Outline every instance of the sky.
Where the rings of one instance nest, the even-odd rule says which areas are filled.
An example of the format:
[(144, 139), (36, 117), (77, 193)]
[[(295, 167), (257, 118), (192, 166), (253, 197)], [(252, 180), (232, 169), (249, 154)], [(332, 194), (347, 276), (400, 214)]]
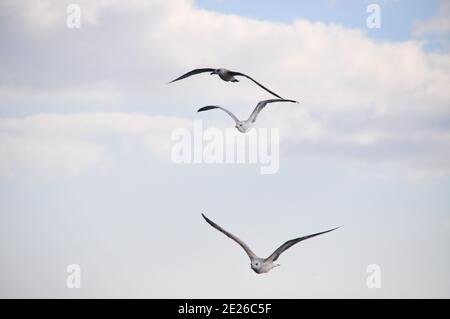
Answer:
[[(0, 13), (0, 298), (445, 298), (450, 298), (450, 61), (450, 1), (282, 1), (189, 0), (121, 1), (19, 1), (1, 0)], [(205, 74), (167, 85), (169, 81), (197, 67), (222, 67), (247, 73), (285, 97), (300, 100), (299, 104), (268, 105), (258, 117), (257, 128), (279, 129), (279, 170), (263, 176), (257, 163), (175, 163), (172, 159), (174, 129), (191, 129), (195, 120), (222, 132), (233, 123), (221, 112), (196, 113), (199, 106), (221, 104), (244, 118), (260, 100), (272, 97), (246, 79), (230, 84)], [(248, 243), (258, 256), (265, 257), (286, 240), (343, 225), (340, 229), (293, 246), (278, 259), (281, 266), (262, 276), (254, 273), (242, 248), (204, 222), (201, 212)], [(81, 28), (67, 27), (67, 5), (77, 3), (81, 11)], [(81, 268), (80, 289), (67, 287), (67, 266), (75, 264)], [(367, 28), (368, 4), (380, 5), (381, 28)], [(380, 287), (368, 287), (369, 265), (379, 266)]]

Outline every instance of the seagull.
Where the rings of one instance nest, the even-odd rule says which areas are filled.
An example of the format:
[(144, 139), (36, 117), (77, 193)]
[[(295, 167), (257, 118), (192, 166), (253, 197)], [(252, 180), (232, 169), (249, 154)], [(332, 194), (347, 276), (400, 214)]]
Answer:
[(280, 99), (283, 98), (270, 90), (259, 83), (251, 77), (243, 73), (228, 70), (224, 68), (220, 68), (216, 69), (212, 68), (198, 68), (200, 69), (195, 69), (169, 82), (169, 84), (182, 79), (198, 74), (203, 73), (210, 72), (211, 75), (217, 74), (222, 80), (229, 82), (240, 82), (234, 77), (241, 76), (245, 77), (249, 79), (266, 91)]
[(236, 124), (235, 127), (239, 132), (245, 133), (250, 130), (253, 126), (255, 122), (257, 117), (261, 111), (268, 103), (281, 102), (285, 102), (298, 103), (298, 101), (283, 99), (270, 99), (268, 100), (263, 100), (258, 103), (248, 119), (244, 121), (240, 121), (233, 113), (222, 107), (210, 105), (211, 106), (205, 106), (197, 110), (197, 112), (201, 112), (214, 109), (220, 109), (222, 110), (232, 117)]
[(292, 246), (304, 240), (323, 234), (330, 232), (341, 227), (341, 226), (325, 231), (301, 237), (297, 238), (287, 241), (279, 247), (268, 257), (264, 259), (259, 257), (255, 255), (251, 249), (241, 240), (237, 237), (224, 229), (209, 219), (203, 214), (202, 215), (207, 223), (227, 236), (236, 242), (244, 249), (251, 261), (251, 266), (252, 270), (259, 274), (266, 273), (270, 271), (271, 269), (280, 265), (274, 263), (279, 257), (283, 252)]

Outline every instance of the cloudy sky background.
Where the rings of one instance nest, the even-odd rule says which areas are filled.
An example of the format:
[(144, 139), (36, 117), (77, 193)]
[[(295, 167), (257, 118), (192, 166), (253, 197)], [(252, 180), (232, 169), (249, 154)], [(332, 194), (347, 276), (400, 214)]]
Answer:
[[(0, 297), (227, 297), (267, 298), (338, 297), (450, 297), (450, 45), (450, 1), (381, 1), (381, 29), (366, 28), (367, 6), (373, 1), (283, 1), (197, 1), (79, 1), (83, 21), (80, 30), (66, 27), (66, 6), (74, 1), (2, 1), (0, 7)], [(177, 127), (191, 127), (193, 119), (204, 119), (204, 126), (226, 128), (231, 121), (220, 112), (197, 115), (195, 110), (202, 105), (219, 104), (231, 108), (240, 118), (248, 115), (257, 101), (271, 97), (247, 80), (234, 85), (203, 75), (169, 85), (165, 83), (193, 68), (221, 66), (248, 73), (283, 96), (301, 100), (301, 104), (269, 106), (258, 120), (258, 127), (279, 127), (281, 136), (280, 171), (275, 175), (260, 175), (258, 165), (176, 165), (170, 160), (171, 133)], [(344, 224), (342, 229), (296, 246), (280, 257), (281, 267), (261, 277), (249, 269), (249, 260), (237, 245), (208, 226), (200, 216), (202, 212), (246, 241), (258, 255), (265, 256), (287, 239)], [(66, 289), (66, 266), (75, 263), (82, 267), (82, 289)], [(382, 288), (366, 288), (367, 265), (376, 263), (382, 269)]]

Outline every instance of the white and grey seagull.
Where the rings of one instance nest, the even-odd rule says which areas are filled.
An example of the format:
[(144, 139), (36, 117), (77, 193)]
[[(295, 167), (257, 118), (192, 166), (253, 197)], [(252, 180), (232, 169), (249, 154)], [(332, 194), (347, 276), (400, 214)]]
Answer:
[(202, 215), (206, 222), (216, 229), (223, 233), (237, 243), (243, 248), (250, 259), (251, 265), (252, 270), (259, 274), (266, 273), (270, 271), (271, 269), (280, 265), (274, 263), (284, 251), (296, 244), (304, 240), (323, 234), (327, 233), (339, 228), (339, 227), (313, 234), (297, 238), (287, 241), (275, 250), (269, 257), (265, 258), (261, 258), (257, 256), (253, 252), (244, 242), (234, 235), (224, 229), (209, 219), (203, 214)]
[(211, 75), (217, 75), (223, 80), (227, 82), (240, 82), (235, 76), (240, 76), (245, 77), (253, 82), (271, 94), (281, 99), (282, 97), (267, 88), (255, 80), (251, 77), (243, 73), (239, 72), (231, 71), (227, 69), (223, 68), (213, 69), (215, 68), (198, 68), (200, 69), (195, 69), (169, 82), (170, 83), (198, 74), (203, 73), (210, 72)]
[(210, 105), (211, 106), (205, 106), (197, 110), (197, 112), (201, 112), (214, 109), (220, 109), (227, 113), (236, 123), (235, 128), (239, 130), (240, 132), (245, 133), (251, 129), (256, 121), (257, 117), (262, 110), (267, 104), (277, 102), (285, 102), (298, 103), (297, 101), (285, 99), (271, 99), (265, 100), (259, 102), (247, 120), (242, 121), (237, 118), (233, 113), (223, 107)]

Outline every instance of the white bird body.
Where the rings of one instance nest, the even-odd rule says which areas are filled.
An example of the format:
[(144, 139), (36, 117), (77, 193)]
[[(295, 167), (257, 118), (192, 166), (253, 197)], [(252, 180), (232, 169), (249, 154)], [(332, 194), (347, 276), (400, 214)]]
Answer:
[(265, 258), (260, 258), (241, 240), (238, 237), (227, 231), (209, 219), (203, 214), (202, 215), (206, 222), (214, 228), (218, 230), (237, 243), (242, 247), (247, 254), (250, 259), (251, 263), (251, 269), (259, 274), (270, 272), (269, 271), (274, 268), (281, 265), (274, 263), (284, 251), (301, 241), (323, 234), (330, 232), (340, 227), (338, 227), (325, 231), (301, 237), (290, 240), (286, 242), (276, 249), (269, 257)]
[(169, 82), (170, 83), (181, 80), (196, 74), (205, 73), (209, 72), (212, 75), (217, 75), (223, 80), (227, 82), (240, 82), (236, 78), (236, 76), (240, 76), (245, 77), (250, 80), (263, 89), (278, 98), (282, 99), (282, 97), (267, 88), (257, 81), (251, 77), (243, 73), (229, 70), (224, 68), (199, 68), (188, 72), (185, 74)]
[(237, 80), (233, 74), (233, 73), (228, 70), (223, 68), (219, 68), (211, 73), (212, 74), (216, 74), (223, 80), (229, 82), (239, 82), (239, 80)]
[(271, 262), (268, 262), (263, 259), (258, 257), (259, 258), (254, 258), (251, 262), (251, 269), (258, 274), (266, 273), (270, 271), (272, 269), (276, 267), (280, 266), (280, 264), (275, 264)]
[(210, 105), (211, 106), (206, 106), (199, 109), (198, 108), (198, 112), (201, 112), (213, 109), (220, 109), (228, 114), (235, 122), (235, 128), (242, 133), (248, 132), (254, 125), (259, 114), (266, 105), (270, 103), (277, 102), (285, 102), (298, 103), (297, 101), (284, 99), (270, 99), (268, 100), (264, 100), (259, 102), (247, 120), (240, 120), (231, 112), (223, 107)]
[(236, 125), (235, 128), (239, 131), (243, 133), (245, 133), (247, 132), (253, 127), (254, 123), (252, 123), (247, 120), (243, 121), (239, 121)]

